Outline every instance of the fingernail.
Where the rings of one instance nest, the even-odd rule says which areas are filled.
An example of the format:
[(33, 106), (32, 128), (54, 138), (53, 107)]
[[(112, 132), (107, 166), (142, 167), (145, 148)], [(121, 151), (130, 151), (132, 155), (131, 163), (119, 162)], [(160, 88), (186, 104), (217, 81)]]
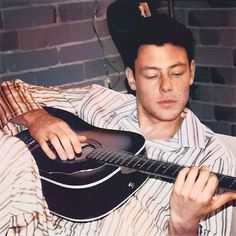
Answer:
[(67, 158), (68, 157), (64, 154), (60, 154), (62, 155), (59, 155), (62, 160), (66, 160)]
[(68, 156), (68, 159), (74, 159), (75, 157), (76, 156), (72, 153), (71, 152)]

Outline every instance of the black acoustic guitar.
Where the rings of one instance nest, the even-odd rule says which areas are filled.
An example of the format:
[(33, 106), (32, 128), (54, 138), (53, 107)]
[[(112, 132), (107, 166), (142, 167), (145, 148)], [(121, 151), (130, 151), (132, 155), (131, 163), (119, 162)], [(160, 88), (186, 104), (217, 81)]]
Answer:
[[(36, 141), (32, 138), (27, 130), (20, 132), (17, 136), (26, 143), (33, 155), (38, 166), (42, 182), (43, 193), (47, 202), (51, 212), (66, 219), (77, 222), (82, 222), (94, 220), (101, 218), (105, 216), (120, 206), (132, 196), (145, 182), (150, 176), (161, 179), (165, 181), (174, 182), (179, 172), (183, 167), (175, 164), (148, 159), (145, 155), (145, 141), (143, 137), (136, 133), (123, 131), (102, 129), (90, 125), (76, 116), (69, 112), (53, 108), (44, 108), (51, 114), (67, 122), (74, 131), (82, 135), (87, 136), (88, 140), (82, 147), (82, 153), (73, 160), (62, 161), (58, 156), (56, 160), (49, 159), (40, 147)], [(216, 174), (219, 179), (219, 187), (232, 190), (236, 190), (236, 179), (232, 177)]]

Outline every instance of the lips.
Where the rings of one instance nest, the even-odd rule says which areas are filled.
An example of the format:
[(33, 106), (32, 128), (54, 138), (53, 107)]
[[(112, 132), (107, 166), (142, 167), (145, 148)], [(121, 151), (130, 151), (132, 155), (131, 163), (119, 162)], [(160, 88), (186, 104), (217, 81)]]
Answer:
[(170, 108), (174, 105), (175, 105), (177, 101), (175, 100), (161, 100), (156, 103), (161, 107), (166, 109)]
[(172, 100), (167, 99), (169, 100), (161, 100), (156, 103), (163, 104), (169, 104), (174, 103), (177, 101), (175, 100), (170, 99)]

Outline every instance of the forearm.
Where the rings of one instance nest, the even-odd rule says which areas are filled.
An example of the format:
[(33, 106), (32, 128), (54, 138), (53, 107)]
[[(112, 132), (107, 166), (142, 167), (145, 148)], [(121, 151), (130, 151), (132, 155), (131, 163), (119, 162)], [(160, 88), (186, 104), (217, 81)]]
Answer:
[(0, 84), (0, 128), (6, 133), (15, 135), (17, 133), (16, 124), (24, 124), (24, 114), (30, 114), (31, 111), (42, 109), (43, 106), (49, 107), (53, 107), (66, 110), (75, 114), (79, 114), (79, 110), (84, 101), (84, 97), (89, 93), (91, 86), (84, 87), (80, 88), (66, 89), (64, 90), (57, 87), (50, 87), (38, 86), (25, 83), (20, 80), (13, 81), (7, 81)]
[(1, 125), (2, 127), (8, 123), (11, 119), (12, 121), (17, 118), (16, 117), (20, 116), (19, 117), (18, 121), (20, 121), (20, 117), (25, 113), (31, 110), (37, 109), (41, 109), (41, 104), (33, 97), (33, 93), (30, 90), (30, 85), (26, 84), (19, 80), (15, 80), (17, 81), (7, 81), (2, 83), (0, 87), (0, 115)]

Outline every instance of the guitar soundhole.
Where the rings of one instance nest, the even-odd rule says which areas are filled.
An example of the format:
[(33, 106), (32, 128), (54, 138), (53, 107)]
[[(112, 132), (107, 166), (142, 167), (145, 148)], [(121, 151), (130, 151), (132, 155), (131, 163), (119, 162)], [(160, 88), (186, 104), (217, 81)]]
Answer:
[(81, 153), (76, 155), (76, 160), (77, 158), (82, 159), (86, 159), (86, 156), (96, 149), (96, 146), (92, 143), (85, 143), (83, 144), (82, 145), (82, 151)]
[(71, 160), (67, 159), (68, 160), (63, 160), (59, 159), (59, 161), (64, 162), (68, 164), (68, 163), (72, 163), (70, 164), (81, 162), (88, 161), (88, 159), (86, 157), (98, 147), (96, 146), (100, 146), (102, 145), (97, 142), (97, 141), (89, 139), (88, 142), (84, 143), (81, 144), (82, 150), (82, 152), (78, 154), (76, 154), (75, 158)]

